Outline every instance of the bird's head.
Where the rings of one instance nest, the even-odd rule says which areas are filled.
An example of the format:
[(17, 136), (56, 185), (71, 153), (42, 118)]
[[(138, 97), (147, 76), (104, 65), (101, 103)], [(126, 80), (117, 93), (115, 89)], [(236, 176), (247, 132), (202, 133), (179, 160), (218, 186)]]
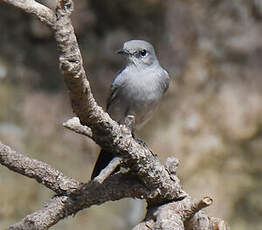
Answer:
[(118, 51), (118, 54), (124, 55), (127, 59), (128, 60), (128, 64), (137, 66), (138, 67), (143, 67), (150, 66), (154, 64), (159, 63), (158, 62), (153, 46), (148, 42), (141, 40), (131, 40), (126, 42), (125, 42), (122, 49)]

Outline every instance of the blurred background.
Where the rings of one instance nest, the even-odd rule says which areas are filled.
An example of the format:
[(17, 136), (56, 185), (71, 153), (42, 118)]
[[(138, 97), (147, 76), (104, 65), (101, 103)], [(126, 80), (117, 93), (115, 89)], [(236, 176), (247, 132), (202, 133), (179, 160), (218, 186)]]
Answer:
[[(104, 107), (112, 79), (125, 63), (115, 53), (121, 46), (124, 41), (131, 39), (144, 39), (150, 41), (156, 49), (160, 62), (168, 71), (172, 80), (169, 91), (156, 115), (138, 135), (143, 138), (164, 163), (167, 156), (175, 156), (180, 159), (179, 176), (186, 191), (195, 198), (200, 198), (209, 194), (214, 200), (214, 204), (206, 210), (208, 215), (222, 218), (230, 224), (232, 230), (262, 230), (262, 153), (262, 0), (197, 0), (117, 0), (113, 1), (77, 0), (72, 18), (93, 92), (99, 104)], [(1, 2), (0, 11), (0, 141), (21, 152), (50, 164), (64, 173), (84, 182), (89, 180), (92, 168), (99, 151), (98, 146), (88, 139), (63, 128), (62, 123), (73, 116), (65, 86), (58, 68), (58, 55), (51, 31), (32, 16)], [(12, 172), (0, 165), (0, 229), (3, 229), (39, 208), (55, 194), (34, 181)], [(129, 229), (141, 220), (145, 211), (145, 206), (143, 202), (128, 199), (118, 202), (111, 202), (82, 211), (76, 215), (60, 222), (51, 229), (59, 230), (101, 229), (114, 230)], [(55, 5), (54, 1), (46, 0), (41, 2), (51, 7)]]

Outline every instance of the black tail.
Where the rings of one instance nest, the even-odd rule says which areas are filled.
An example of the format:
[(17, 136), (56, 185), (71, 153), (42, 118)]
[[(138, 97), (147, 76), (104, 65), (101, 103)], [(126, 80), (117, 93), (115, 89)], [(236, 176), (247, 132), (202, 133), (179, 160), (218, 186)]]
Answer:
[(101, 150), (95, 165), (91, 176), (91, 179), (93, 179), (97, 176), (98, 176), (101, 171), (102, 170), (109, 164), (114, 157), (114, 155), (113, 154), (102, 149), (103, 150)]

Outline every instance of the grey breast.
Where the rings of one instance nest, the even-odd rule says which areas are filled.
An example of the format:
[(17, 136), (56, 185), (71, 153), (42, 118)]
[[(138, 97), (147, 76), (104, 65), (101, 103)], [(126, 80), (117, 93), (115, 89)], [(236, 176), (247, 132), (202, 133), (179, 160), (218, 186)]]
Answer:
[(107, 110), (113, 119), (121, 123), (127, 115), (134, 115), (136, 122), (136, 128), (139, 128), (145, 124), (152, 116), (152, 115), (168, 87), (169, 83), (168, 73), (159, 65), (145, 69), (139, 70), (131, 66), (127, 66), (115, 79), (112, 84), (112, 92), (107, 105)]

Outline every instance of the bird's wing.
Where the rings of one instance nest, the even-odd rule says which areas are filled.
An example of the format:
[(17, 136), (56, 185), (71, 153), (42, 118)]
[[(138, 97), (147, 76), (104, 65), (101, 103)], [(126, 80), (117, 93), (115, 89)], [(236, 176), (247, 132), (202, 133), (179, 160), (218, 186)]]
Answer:
[(117, 95), (119, 88), (117, 87), (113, 87), (113, 84), (111, 87), (111, 91), (110, 95), (107, 100), (106, 109), (106, 111), (108, 111), (110, 107), (114, 102), (117, 97)]
[(108, 111), (110, 107), (115, 101), (117, 99), (117, 95), (118, 95), (120, 89), (124, 87), (125, 83), (124, 79), (125, 79), (123, 75), (125, 75), (126, 74), (122, 71), (125, 69), (122, 69), (117, 75), (114, 79), (111, 85), (111, 91), (110, 95), (107, 100), (106, 111)]
[(163, 82), (163, 86), (161, 87), (163, 87), (163, 91), (164, 93), (168, 90), (169, 86), (169, 75), (167, 71), (165, 70), (164, 69), (165, 76), (164, 80), (165, 79)]

